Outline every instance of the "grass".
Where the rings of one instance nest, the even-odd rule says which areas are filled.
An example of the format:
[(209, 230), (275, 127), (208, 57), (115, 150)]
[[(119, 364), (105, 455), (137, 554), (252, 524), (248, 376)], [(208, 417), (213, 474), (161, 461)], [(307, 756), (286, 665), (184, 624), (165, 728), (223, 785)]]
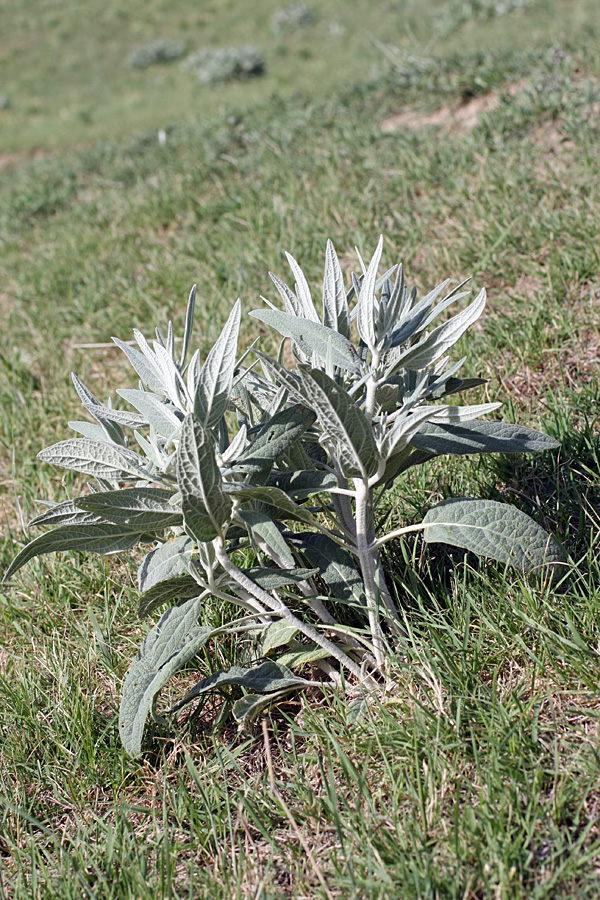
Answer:
[[(156, 3), (122, 21), (111, 6), (93, 9), (85, 79), (74, 69), (48, 80), (49, 54), (29, 52), (69, 19), (60, 65), (82, 53), (83, 11), (45, 5), (45, 34), (26, 32), (26, 5), (11, 5), (2, 92), (12, 95), (10, 151), (56, 147), (64, 150), (11, 168), (0, 184), (0, 300), (5, 336), (0, 349), (0, 513), (4, 524), (0, 555), (4, 569), (22, 543), (38, 497), (61, 500), (73, 487), (72, 477), (35, 464), (36, 451), (66, 436), (66, 421), (80, 415), (68, 375), (73, 368), (101, 398), (121, 384), (125, 368), (109, 340), (172, 318), (181, 326), (190, 283), (199, 284), (198, 342), (207, 348), (239, 294), (247, 311), (271, 293), (266, 270), (287, 274), (283, 251), (291, 250), (317, 285), (327, 236), (348, 264), (355, 244), (367, 254), (384, 230), (388, 261), (400, 257), (419, 288), (474, 273), (474, 289), (487, 284), (491, 303), (468, 344), (468, 374), (490, 378), (480, 397), (504, 400), (503, 418), (547, 430), (563, 442), (558, 455), (443, 462), (417, 473), (390, 497), (389, 526), (414, 521), (438, 498), (455, 495), (501, 496), (532, 514), (564, 540), (572, 560), (560, 585), (538, 584), (457, 551), (425, 548), (419, 539), (393, 546), (387, 556), (409, 635), (394, 651), (394, 688), (370, 703), (354, 725), (340, 696), (315, 694), (290, 702), (248, 733), (232, 728), (227, 698), (177, 722), (169, 732), (151, 728), (143, 762), (127, 760), (120, 747), (116, 722), (121, 679), (148, 623), (135, 619), (134, 563), (75, 555), (34, 561), (0, 595), (0, 895), (9, 898), (314, 898), (594, 898), (600, 893), (598, 627), (600, 609), (598, 389), (599, 315), (597, 89), (599, 70), (597, 5), (584, 1), (536, 3), (499, 19), (464, 23), (442, 43), (427, 46), (441, 5), (381, 3), (381, 17), (365, 18), (368, 4), (352, 4), (346, 39), (324, 50), (327, 17), (341, 16), (339, 3), (319, 6), (315, 27), (286, 36), (287, 56), (278, 56), (270, 21), (277, 4), (262, 3), (255, 23), (269, 61), (265, 79), (203, 95), (204, 108), (191, 111), (180, 68), (132, 72), (120, 64), (133, 44), (190, 33), (191, 6), (166, 6)], [(380, 123), (410, 106), (418, 116), (443, 107), (461, 108), (493, 85), (502, 99), (473, 128), (412, 126), (384, 135)], [(432, 66), (409, 77), (378, 56), (365, 32), (406, 49), (406, 18)], [(204, 34), (226, 46), (248, 40), (233, 2), (214, 7)], [(75, 82), (98, 104), (92, 123), (55, 115)], [(12, 96), (37, 79), (48, 93), (46, 112), (19, 111)], [(224, 648), (222, 660), (209, 651), (197, 661), (203, 674), (231, 661), (239, 648)], [(138, 111), (128, 114), (122, 98), (150, 73)], [(216, 621), (226, 613), (215, 605), (206, 614)], [(245, 340), (257, 334), (248, 318)]]

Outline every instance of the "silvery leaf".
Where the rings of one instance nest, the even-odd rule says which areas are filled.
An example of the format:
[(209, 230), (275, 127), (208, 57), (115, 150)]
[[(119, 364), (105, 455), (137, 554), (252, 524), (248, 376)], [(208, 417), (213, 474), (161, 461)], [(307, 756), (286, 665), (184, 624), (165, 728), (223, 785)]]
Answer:
[(212, 348), (199, 374), (194, 401), (194, 411), (197, 417), (205, 426), (210, 428), (217, 423), (226, 410), (232, 386), (235, 365), (241, 313), (241, 301), (238, 299), (219, 337)]
[(38, 454), (38, 458), (44, 462), (70, 469), (110, 481), (121, 481), (125, 476), (139, 478), (146, 475), (145, 460), (140, 456), (127, 449), (112, 444), (81, 438), (73, 438), (53, 445), (43, 450)]
[(301, 319), (276, 310), (253, 310), (249, 314), (258, 319), (276, 330), (284, 336), (290, 338), (297, 343), (303, 353), (309, 357), (314, 353), (324, 362), (330, 352), (334, 365), (354, 373), (359, 373), (360, 367), (355, 349), (349, 340), (341, 334), (317, 322)]

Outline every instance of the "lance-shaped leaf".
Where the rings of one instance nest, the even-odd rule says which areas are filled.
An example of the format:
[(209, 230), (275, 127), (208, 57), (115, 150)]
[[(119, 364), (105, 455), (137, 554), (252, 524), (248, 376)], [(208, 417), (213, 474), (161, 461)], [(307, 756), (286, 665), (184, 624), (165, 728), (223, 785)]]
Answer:
[(145, 638), (124, 679), (119, 718), (119, 731), (124, 748), (130, 756), (135, 757), (140, 755), (145, 722), (157, 694), (170, 678), (193, 658), (201, 647), (210, 637), (214, 629), (197, 627), (197, 622), (201, 609), (201, 600), (191, 599), (182, 605), (167, 610), (158, 623)]
[(288, 669), (272, 661), (266, 661), (252, 668), (244, 668), (233, 665), (229, 671), (219, 671), (199, 682), (175, 705), (168, 712), (173, 713), (204, 693), (227, 686), (240, 686), (253, 693), (263, 694), (296, 687), (301, 688), (315, 683), (295, 675)]
[(563, 548), (540, 526), (523, 512), (509, 505), (490, 500), (468, 499), (452, 499), (441, 503), (429, 511), (423, 520), (425, 541), (430, 542), (441, 542), (464, 548), (472, 552), (516, 567), (525, 571), (540, 570), (564, 562), (566, 558)]
[(373, 350), (377, 343), (375, 332), (376, 298), (375, 294), (377, 278), (377, 272), (381, 258), (383, 246), (383, 237), (380, 236), (377, 247), (362, 281), (358, 298), (357, 313), (357, 326), (360, 337), (369, 349)]
[(70, 469), (110, 481), (119, 481), (132, 476), (138, 479), (145, 475), (145, 460), (141, 456), (127, 449), (110, 444), (85, 438), (72, 438), (40, 451), (38, 458), (44, 462)]
[(494, 412), (503, 405), (499, 402), (494, 403), (480, 404), (466, 406), (453, 406), (442, 407), (431, 416), (429, 421), (433, 424), (458, 424), (477, 419), (484, 415)]
[(306, 319), (318, 322), (318, 317), (307, 281), (301, 268), (292, 255), (287, 252), (285, 254), (295, 279), (296, 295), (301, 306), (303, 315)]
[(294, 500), (301, 501), (316, 493), (332, 490), (338, 487), (338, 479), (333, 473), (314, 470), (300, 470), (292, 472), (272, 472), (269, 477), (268, 484), (279, 488)]
[(181, 524), (182, 518), (181, 511), (170, 503), (174, 495), (171, 491), (155, 488), (135, 488), (96, 493), (77, 499), (76, 504), (81, 509), (98, 515), (115, 524), (127, 526), (135, 530), (155, 530)]
[(93, 524), (101, 521), (101, 517), (86, 513), (79, 509), (74, 501), (65, 501), (65, 502), (54, 504), (29, 522), (27, 527), (35, 527), (51, 525), (55, 526), (60, 525), (89, 524)]
[[(105, 425), (109, 422), (122, 426), (132, 428), (136, 428), (143, 427), (148, 424), (144, 417), (127, 411), (118, 410), (102, 405), (89, 389), (82, 382), (75, 373), (71, 373), (71, 378), (84, 407), (99, 421)], [(122, 443), (118, 439), (117, 443)]]
[(227, 407), (233, 381), (241, 312), (241, 302), (238, 298), (219, 337), (210, 352), (199, 375), (194, 400), (194, 411), (199, 420), (208, 428), (214, 426), (223, 415)]
[(330, 355), (334, 365), (354, 373), (360, 373), (360, 366), (356, 351), (351, 343), (345, 336), (318, 322), (296, 317), (277, 310), (253, 310), (250, 315), (258, 319), (276, 330), (285, 337), (289, 337), (298, 344), (303, 353), (310, 357), (314, 353), (325, 362)]
[(137, 409), (143, 416), (146, 421), (154, 427), (157, 433), (163, 437), (170, 437), (180, 428), (182, 420), (181, 413), (176, 414), (175, 407), (168, 403), (164, 402), (162, 398), (150, 392), (131, 389), (118, 389), (116, 393)]
[(138, 570), (137, 577), (139, 590), (145, 592), (158, 583), (187, 573), (194, 546), (193, 540), (186, 535), (182, 535), (166, 542), (147, 554)]
[(283, 564), (291, 568), (294, 564), (294, 559), (288, 546), (277, 526), (266, 513), (254, 510), (238, 510), (238, 514), (245, 523), (259, 547), (263, 542), (276, 558), (281, 560)]
[(295, 535), (293, 540), (294, 546), (301, 550), (311, 564), (319, 568), (319, 575), (327, 585), (333, 596), (345, 603), (353, 605), (359, 604), (363, 606), (365, 602), (364, 586), (362, 577), (357, 569), (351, 554), (325, 535), (305, 533), (301, 535)]
[(292, 691), (296, 689), (296, 685), (286, 689), (264, 695), (252, 694), (247, 694), (238, 700), (233, 704), (232, 711), (233, 716), (238, 723), (245, 722), (252, 722), (268, 707), (283, 699)]
[(281, 411), (262, 427), (258, 435), (233, 464), (233, 468), (237, 471), (248, 473), (256, 473), (269, 469), (287, 448), (298, 440), (315, 421), (316, 417), (313, 411), (305, 406), (296, 405)]
[(537, 452), (555, 449), (560, 446), (559, 442), (549, 436), (525, 427), (501, 422), (474, 421), (461, 425), (446, 424), (442, 425), (426, 424), (411, 440), (411, 446), (435, 456), (446, 454), (457, 455), (468, 455), (482, 453), (512, 453)]
[(182, 496), (182, 509), (186, 528), (200, 541), (210, 540), (220, 533), (224, 524), (230, 516), (232, 505), (231, 499), (224, 492), (220, 470), (216, 462), (213, 439), (210, 433), (202, 425), (192, 413), (185, 418), (181, 431), (177, 464), (177, 483)]
[(183, 368), (187, 354), (188, 349), (193, 329), (195, 307), (196, 291), (197, 286), (194, 284), (191, 289), (188, 300), (183, 341), (180, 360), (180, 368)]
[(349, 339), (350, 335), (350, 317), (342, 271), (333, 243), (328, 239), (326, 250), (326, 259), (323, 286), (323, 324)]
[(299, 506), (283, 491), (276, 487), (270, 486), (249, 486), (230, 483), (224, 487), (239, 501), (255, 500), (276, 508), (277, 518), (284, 519), (293, 519), (315, 527), (317, 523), (311, 514), (305, 509)]
[(286, 619), (280, 619), (270, 623), (263, 632), (261, 639), (261, 651), (263, 655), (266, 655), (272, 650), (282, 646), (287, 645), (297, 632), (298, 628)]
[(113, 337), (112, 340), (125, 354), (144, 385), (152, 391), (159, 394), (165, 394), (165, 388), (159, 367), (151, 350), (145, 341), (146, 354), (140, 352), (126, 343), (117, 338)]
[(109, 554), (131, 549), (135, 544), (142, 540), (152, 540), (148, 534), (134, 531), (123, 526), (107, 524), (80, 524), (72, 526), (64, 525), (39, 536), (24, 547), (12, 562), (4, 577), (5, 581), (31, 559), (41, 555), (60, 551), (71, 550)]
[(301, 366), (301, 375), (306, 393), (317, 414), (324, 433), (334, 442), (342, 471), (346, 477), (357, 477), (370, 476), (377, 470), (378, 458), (372, 427), (359, 407), (353, 402), (344, 389), (323, 372)]
[(443, 356), (446, 351), (457, 342), (464, 333), (479, 317), (483, 311), (486, 301), (486, 292), (483, 288), (476, 298), (468, 307), (446, 322), (436, 328), (424, 339), (404, 352), (395, 360), (391, 369), (386, 374), (386, 378), (400, 368), (424, 369)]
[(199, 596), (203, 589), (191, 575), (183, 574), (165, 580), (161, 580), (139, 596), (137, 614), (141, 619), (165, 603), (175, 601), (181, 602)]
[(274, 590), (287, 585), (295, 585), (302, 582), (318, 572), (317, 568), (310, 569), (304, 568), (282, 569), (259, 567), (254, 567), (244, 570), (244, 573), (258, 585), (266, 590)]
[(291, 649), (277, 658), (277, 663), (291, 669), (327, 658), (330, 654), (327, 651), (315, 644), (310, 645), (301, 645), (296, 649)]

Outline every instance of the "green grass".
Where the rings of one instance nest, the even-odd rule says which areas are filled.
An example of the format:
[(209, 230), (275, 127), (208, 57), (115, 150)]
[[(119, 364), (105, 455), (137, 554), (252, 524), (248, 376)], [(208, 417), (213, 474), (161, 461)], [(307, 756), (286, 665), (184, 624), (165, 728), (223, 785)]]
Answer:
[[(265, 79), (206, 93), (175, 65), (133, 73), (121, 64), (132, 45), (160, 37), (196, 37), (197, 4), (149, 4), (119, 20), (115, 7), (42, 5), (45, 31), (29, 29), (29, 4), (10, 4), (0, 92), (10, 94), (8, 150), (67, 148), (5, 171), (0, 184), (0, 305), (5, 333), (0, 349), (0, 515), (4, 524), (0, 560), (4, 569), (26, 537), (21, 523), (34, 516), (36, 498), (61, 499), (74, 488), (72, 477), (36, 464), (36, 451), (67, 436), (66, 421), (79, 415), (70, 369), (103, 398), (131, 376), (108, 340), (173, 319), (181, 327), (189, 286), (199, 282), (198, 342), (206, 349), (239, 294), (247, 312), (272, 293), (266, 270), (287, 274), (283, 251), (291, 250), (317, 286), (328, 236), (349, 265), (355, 243), (364, 254), (386, 233), (386, 261), (401, 260), (421, 291), (449, 275), (489, 286), (489, 307), (468, 342), (468, 374), (490, 378), (480, 397), (504, 400), (503, 418), (546, 430), (562, 440), (561, 452), (542, 457), (444, 461), (418, 472), (389, 497), (389, 527), (416, 521), (435, 500), (454, 495), (501, 497), (527, 511), (564, 541), (572, 560), (560, 585), (539, 584), (454, 550), (425, 548), (420, 539), (391, 546), (387, 560), (404, 613), (407, 638), (394, 649), (394, 686), (351, 725), (341, 696), (315, 693), (291, 702), (268, 718), (268, 751), (262, 726), (241, 734), (232, 726), (227, 699), (183, 717), (167, 732), (150, 727), (145, 759), (134, 764), (121, 751), (116, 721), (121, 679), (149, 623), (136, 620), (135, 562), (73, 555), (35, 560), (0, 597), (0, 895), (12, 898), (274, 898), (297, 897), (512, 900), (595, 897), (600, 893), (599, 621), (600, 610), (598, 372), (600, 276), (597, 94), (599, 13), (592, 1), (541, 2), (491, 22), (468, 23), (428, 48), (441, 4), (392, 3), (343, 5), (347, 37), (329, 42), (325, 24), (343, 12), (335, 2), (319, 6), (315, 29), (287, 36), (284, 57), (269, 24), (277, 3), (263, 3), (251, 30), (233, 2), (203, 6), (203, 36), (224, 46), (253, 40), (264, 45), (269, 67)], [(523, 90), (484, 114), (474, 130), (413, 128), (383, 135), (380, 122), (408, 107), (426, 111), (466, 101), (492, 87), (518, 82)], [(418, 55), (434, 60), (429, 76), (400, 74), (380, 61), (367, 33), (405, 49), (416, 34)], [(197, 662), (204, 674), (233, 660), (238, 648), (224, 646), (221, 659), (212, 647)], [(44, 110), (31, 112), (16, 98), (43, 95)], [(78, 118), (79, 105), (97, 105), (91, 123)], [(135, 110), (123, 101), (135, 89), (143, 99)], [(52, 80), (50, 47), (62, 48)], [(246, 319), (244, 340), (256, 337), (256, 323)], [(226, 612), (215, 605), (206, 614), (217, 622)], [(155, 129), (167, 126), (167, 142), (159, 145)]]

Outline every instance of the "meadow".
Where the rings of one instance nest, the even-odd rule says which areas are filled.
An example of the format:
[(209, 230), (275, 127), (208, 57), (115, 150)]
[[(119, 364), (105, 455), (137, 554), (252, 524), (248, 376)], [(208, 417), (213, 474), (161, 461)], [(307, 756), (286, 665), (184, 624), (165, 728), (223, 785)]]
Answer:
[[(239, 295), (245, 313), (273, 294), (267, 271), (288, 277), (284, 251), (294, 253), (318, 295), (326, 240), (332, 237), (345, 269), (355, 266), (355, 246), (368, 257), (383, 232), (388, 266), (400, 259), (420, 295), (446, 277), (488, 287), (489, 307), (454, 357), (469, 352), (464, 374), (488, 379), (472, 401), (502, 400), (501, 418), (548, 432), (562, 442), (556, 454), (432, 462), (392, 492), (386, 514), (390, 528), (418, 521), (434, 502), (457, 495), (502, 499), (529, 513), (564, 544), (570, 560), (559, 582), (540, 581), (415, 536), (391, 544), (385, 562), (403, 613), (405, 635), (395, 647), (393, 688), (372, 701), (357, 723), (336, 691), (303, 694), (243, 731), (231, 721), (229, 697), (180, 716), (169, 729), (150, 728), (143, 760), (129, 760), (120, 745), (117, 717), (121, 679), (149, 623), (136, 618), (135, 552), (129, 560), (66, 553), (35, 560), (0, 590), (0, 897), (43, 900), (177, 898), (364, 898), (368, 900), (538, 900), (597, 897), (600, 892), (600, 613), (599, 516), (600, 202), (600, 12), (596, 0), (534, 0), (530, 3), (438, 0), (323, 1), (308, 26), (277, 33), (271, 20), (280, 2), (258, 2), (250, 23), (239, 0), (115, 5), (4, 0), (0, 90), (9, 103), (0, 113), (0, 304), (4, 336), (0, 346), (0, 561), (3, 572), (28, 538), (26, 524), (40, 509), (37, 499), (61, 501), (75, 489), (75, 478), (36, 461), (37, 451), (67, 436), (67, 421), (81, 417), (69, 373), (74, 370), (103, 400), (130, 375), (111, 339), (173, 319), (181, 332), (189, 288), (198, 282), (196, 345), (208, 349)], [(198, 85), (177, 61), (137, 71), (123, 65), (134, 46), (158, 39), (184, 40), (189, 51), (205, 45), (260, 44), (266, 58), (265, 75), (213, 89)], [(233, 645), (219, 657), (204, 649), (195, 663), (203, 675), (234, 660)], [(255, 339), (260, 326), (243, 315), (243, 340)], [(215, 623), (225, 614), (216, 601), (205, 613)]]

